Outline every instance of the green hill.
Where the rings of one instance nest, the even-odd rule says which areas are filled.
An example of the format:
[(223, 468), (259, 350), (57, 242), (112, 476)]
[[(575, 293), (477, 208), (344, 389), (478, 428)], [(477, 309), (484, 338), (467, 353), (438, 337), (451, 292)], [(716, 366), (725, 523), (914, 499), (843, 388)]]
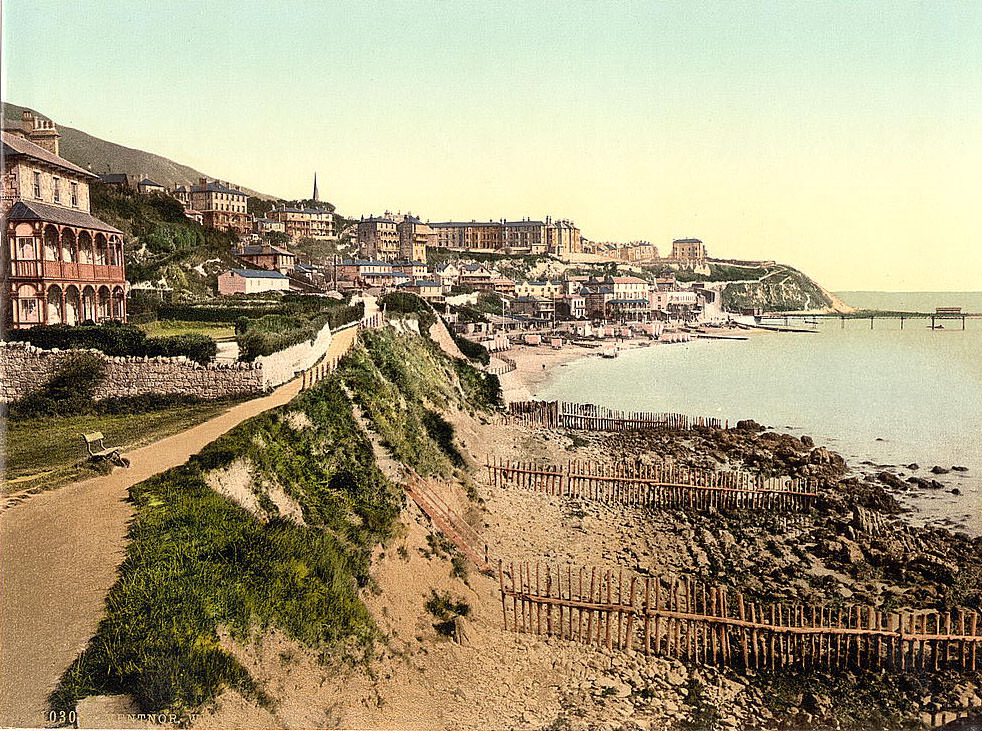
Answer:
[[(128, 147), (95, 137), (80, 130), (61, 125), (55, 120), (30, 108), (4, 103), (2, 107), (3, 127), (18, 125), (24, 111), (30, 111), (36, 117), (54, 122), (60, 133), (60, 155), (66, 159), (97, 174), (104, 174), (108, 172), (143, 175), (165, 186), (193, 183), (204, 177), (211, 179), (222, 176), (209, 175), (159, 155)], [(242, 191), (254, 196), (267, 199), (274, 197), (238, 186)]]

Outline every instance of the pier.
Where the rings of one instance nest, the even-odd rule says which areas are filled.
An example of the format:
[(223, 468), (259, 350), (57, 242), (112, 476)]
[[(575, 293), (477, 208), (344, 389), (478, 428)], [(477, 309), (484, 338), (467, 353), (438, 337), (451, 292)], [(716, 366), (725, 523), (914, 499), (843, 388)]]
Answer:
[(930, 329), (934, 330), (945, 329), (942, 323), (946, 321), (954, 321), (960, 324), (960, 329), (965, 331), (967, 319), (982, 319), (982, 313), (965, 312), (959, 307), (938, 307), (932, 312), (902, 311), (862, 311), (854, 313), (812, 313), (808, 314), (780, 313), (758, 315), (754, 317), (758, 327), (791, 332), (815, 332), (795, 325), (795, 321), (810, 325), (818, 325), (821, 320), (840, 320), (840, 327), (844, 328), (847, 320), (856, 320), (869, 321), (869, 328), (874, 329), (875, 320), (900, 320), (900, 329), (904, 329), (905, 322), (909, 320), (930, 320)]

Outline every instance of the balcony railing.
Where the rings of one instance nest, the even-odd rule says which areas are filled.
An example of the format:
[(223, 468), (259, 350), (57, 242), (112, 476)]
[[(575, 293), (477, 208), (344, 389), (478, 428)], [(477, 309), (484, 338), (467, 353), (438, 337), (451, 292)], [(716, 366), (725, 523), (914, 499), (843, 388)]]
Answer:
[(11, 275), (15, 277), (36, 279), (40, 278), (76, 281), (91, 281), (122, 282), (124, 278), (124, 273), (122, 265), (108, 265), (74, 262), (66, 262), (45, 260), (41, 261), (32, 260), (20, 261), (11, 261)]

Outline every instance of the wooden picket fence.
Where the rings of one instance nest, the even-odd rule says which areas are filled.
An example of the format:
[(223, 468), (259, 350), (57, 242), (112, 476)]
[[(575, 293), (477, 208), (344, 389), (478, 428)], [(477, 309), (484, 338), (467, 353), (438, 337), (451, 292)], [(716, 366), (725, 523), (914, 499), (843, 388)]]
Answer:
[(547, 494), (612, 503), (669, 508), (679, 507), (728, 509), (805, 510), (817, 495), (812, 482), (784, 477), (768, 478), (745, 472), (727, 472), (696, 469), (667, 464), (650, 464), (632, 463), (604, 464), (592, 461), (570, 461), (565, 465), (539, 465), (528, 462), (506, 460), (491, 456), (486, 463), (489, 483), (497, 487), (515, 486)]
[(496, 353), (493, 357), (501, 362), (501, 364), (493, 366), (486, 367), (485, 372), (494, 375), (501, 375), (517, 370), (517, 363), (513, 358)]
[(506, 422), (521, 425), (596, 431), (626, 431), (657, 428), (683, 430), (698, 426), (718, 428), (728, 428), (728, 423), (716, 417), (692, 417), (680, 414), (645, 412), (619, 411), (596, 405), (554, 401), (523, 401), (509, 403), (505, 418)]
[(982, 623), (979, 612), (959, 610), (955, 612), (913, 611), (888, 613), (866, 606), (831, 607), (795, 604), (763, 604), (749, 601), (740, 593), (687, 580), (631, 575), (626, 580), (623, 571), (552, 566), (546, 564), (512, 563), (506, 568), (499, 560), (498, 573), (504, 629), (543, 635), (614, 649), (639, 649), (646, 655), (660, 655), (698, 663), (746, 668), (840, 668), (851, 667), (937, 670), (956, 669), (975, 671), (982, 666)]
[[(325, 358), (310, 368), (301, 373), (301, 390), (305, 390), (322, 381), (337, 369), (343, 354), (331, 359)], [(384, 315), (380, 312), (356, 322), (350, 323), (339, 328), (331, 334), (335, 334), (353, 327), (357, 327), (359, 333), (367, 329), (377, 329), (384, 324)]]
[(407, 470), (407, 475), (402, 484), (410, 496), (444, 536), (483, 573), (493, 575), (493, 570), (489, 562), (488, 547), (474, 528), (461, 516), (449, 506), (446, 501), (421, 478), (415, 471)]

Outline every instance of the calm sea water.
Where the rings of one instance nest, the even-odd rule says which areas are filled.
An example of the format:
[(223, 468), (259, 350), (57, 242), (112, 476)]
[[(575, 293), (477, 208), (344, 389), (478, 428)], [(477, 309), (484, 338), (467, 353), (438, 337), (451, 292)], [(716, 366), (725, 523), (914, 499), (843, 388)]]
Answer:
[[(906, 321), (901, 331), (899, 321), (878, 320), (871, 331), (869, 321), (829, 321), (818, 326), (818, 332), (798, 334), (755, 332), (749, 341), (700, 340), (680, 345), (661, 345), (625, 352), (617, 359), (584, 358), (559, 369), (537, 392), (539, 398), (601, 403), (617, 409), (652, 410), (718, 416), (731, 421), (747, 417), (777, 429), (808, 435), (844, 455), (854, 470), (876, 470), (862, 462), (898, 466), (901, 476), (917, 475), (943, 482), (945, 491), (913, 490), (903, 499), (914, 510), (909, 519), (915, 522), (952, 522), (974, 534), (982, 534), (982, 320), (969, 320), (965, 332), (959, 323), (949, 322), (944, 330), (932, 331), (924, 321)], [(982, 312), (982, 293), (910, 293), (840, 292), (842, 299), (854, 307), (931, 312), (936, 306), (962, 306), (965, 311)], [(969, 470), (935, 477), (927, 471), (933, 466), (967, 466)], [(915, 461), (921, 468), (915, 471), (902, 467)], [(949, 493), (955, 486), (963, 493), (957, 497)]]

